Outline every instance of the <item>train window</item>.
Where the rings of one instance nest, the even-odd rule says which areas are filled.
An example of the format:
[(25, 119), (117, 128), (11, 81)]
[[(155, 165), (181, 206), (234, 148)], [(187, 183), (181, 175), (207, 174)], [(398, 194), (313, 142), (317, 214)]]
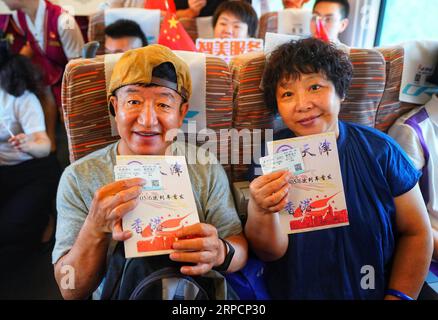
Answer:
[(410, 0), (382, 0), (381, 4), (377, 34), (375, 44), (377, 46), (384, 46), (396, 44), (406, 41), (422, 39), (427, 40), (438, 40), (438, 33), (437, 35), (438, 25), (437, 0), (431, 0), (414, 1)]

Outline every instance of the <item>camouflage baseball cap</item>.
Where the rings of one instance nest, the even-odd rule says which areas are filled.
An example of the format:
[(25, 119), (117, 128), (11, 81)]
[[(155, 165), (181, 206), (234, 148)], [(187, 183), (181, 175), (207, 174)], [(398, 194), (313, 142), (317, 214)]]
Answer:
[[(191, 80), (189, 67), (182, 59), (177, 56), (168, 48), (161, 45), (155, 44), (144, 47), (127, 51), (122, 56), (115, 65), (111, 77), (107, 93), (107, 99), (109, 100), (116, 90), (126, 85), (139, 84), (145, 85), (150, 84), (166, 87), (176, 91), (187, 102), (191, 95)], [(164, 63), (171, 63), (175, 69), (176, 77), (176, 83), (171, 81), (154, 76), (153, 73), (154, 69)], [(112, 114), (115, 115), (113, 107), (110, 103), (109, 107)]]

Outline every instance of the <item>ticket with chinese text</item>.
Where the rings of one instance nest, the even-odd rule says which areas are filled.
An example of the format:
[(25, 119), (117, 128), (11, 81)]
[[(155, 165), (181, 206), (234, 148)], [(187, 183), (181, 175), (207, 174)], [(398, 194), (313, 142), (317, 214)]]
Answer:
[(304, 164), (303, 159), (300, 152), (298, 148), (292, 148), (285, 151), (277, 153), (260, 158), (260, 164), (264, 175), (274, 172), (283, 170), (287, 170), (293, 174), (296, 175), (300, 174), (304, 172)]
[(160, 165), (156, 164), (149, 164), (145, 165), (118, 165), (114, 166), (115, 181), (126, 179), (139, 177), (145, 179), (147, 184), (143, 185), (143, 190), (160, 190), (162, 187), (162, 183), (160, 171)]

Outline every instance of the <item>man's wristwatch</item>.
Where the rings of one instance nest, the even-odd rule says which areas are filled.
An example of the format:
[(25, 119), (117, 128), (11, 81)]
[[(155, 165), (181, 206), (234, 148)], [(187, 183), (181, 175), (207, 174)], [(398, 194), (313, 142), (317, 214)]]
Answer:
[(235, 251), (234, 247), (227, 241), (221, 238), (219, 238), (220, 240), (224, 242), (226, 249), (226, 254), (224, 260), (224, 262), (220, 265), (216, 267), (212, 268), (217, 271), (223, 272), (227, 271), (234, 255)]

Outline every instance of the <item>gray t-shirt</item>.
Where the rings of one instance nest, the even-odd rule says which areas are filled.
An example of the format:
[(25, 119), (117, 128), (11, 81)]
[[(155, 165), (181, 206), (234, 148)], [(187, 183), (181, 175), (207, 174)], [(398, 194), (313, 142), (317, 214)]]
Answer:
[[(54, 264), (71, 249), (88, 214), (95, 191), (105, 185), (114, 182), (113, 168), (116, 163), (117, 147), (118, 143), (114, 143), (79, 160), (67, 167), (62, 176), (59, 185), (57, 195), (57, 210), (58, 214), (55, 246), (52, 255), (52, 260)], [(200, 221), (213, 225), (217, 228), (219, 236), (223, 238), (241, 233), (242, 229), (234, 204), (227, 177), (221, 165), (217, 162), (213, 155), (209, 154), (206, 160), (211, 159), (211, 163), (203, 164), (188, 164), (188, 168)], [(189, 159), (186, 151), (197, 152), (196, 147), (179, 143), (173, 143), (173, 155), (185, 155)], [(109, 247), (109, 254), (115, 245), (114, 240)]]

